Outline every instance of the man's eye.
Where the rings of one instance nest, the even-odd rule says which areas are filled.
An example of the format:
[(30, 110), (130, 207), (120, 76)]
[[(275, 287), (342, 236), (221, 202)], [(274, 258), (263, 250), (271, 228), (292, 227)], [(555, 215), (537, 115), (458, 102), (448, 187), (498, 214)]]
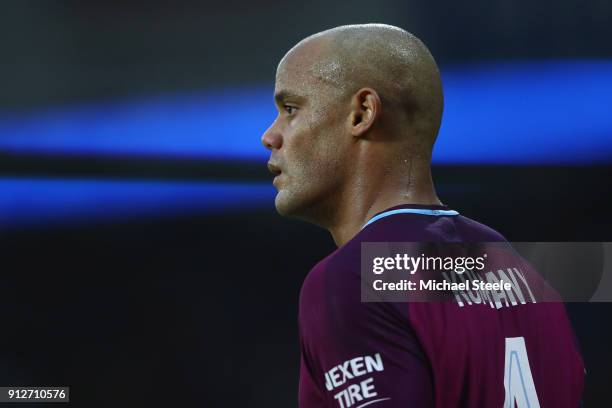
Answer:
[(293, 106), (288, 105), (284, 105), (284, 108), (287, 113), (291, 115), (292, 114), (295, 112), (296, 108)]

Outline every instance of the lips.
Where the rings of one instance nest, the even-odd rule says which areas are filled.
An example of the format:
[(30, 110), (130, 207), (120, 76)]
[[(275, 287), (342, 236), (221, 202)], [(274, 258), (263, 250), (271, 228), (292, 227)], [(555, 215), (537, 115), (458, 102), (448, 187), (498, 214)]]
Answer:
[(281, 169), (275, 165), (269, 162), (268, 161), (267, 166), (270, 172), (271, 173), (276, 176), (280, 175), (281, 173)]

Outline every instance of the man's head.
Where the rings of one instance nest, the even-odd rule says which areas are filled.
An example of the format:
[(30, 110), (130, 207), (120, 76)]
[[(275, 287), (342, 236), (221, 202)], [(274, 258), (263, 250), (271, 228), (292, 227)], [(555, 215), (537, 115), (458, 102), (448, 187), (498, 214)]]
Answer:
[(338, 202), (347, 199), (348, 190), (357, 184), (372, 183), (368, 176), (383, 168), (398, 174), (409, 170), (401, 168), (416, 157), (428, 163), (441, 120), (443, 100), (439, 74), (435, 61), (423, 43), (414, 36), (399, 28), (380, 24), (339, 26), (306, 38), (293, 47), (282, 59), (277, 68), (275, 88), (275, 99), (279, 114), (274, 122), (262, 137), (262, 142), (271, 152), (269, 167), (277, 176), (273, 182), (278, 191), (275, 203), (279, 213), (323, 223)]

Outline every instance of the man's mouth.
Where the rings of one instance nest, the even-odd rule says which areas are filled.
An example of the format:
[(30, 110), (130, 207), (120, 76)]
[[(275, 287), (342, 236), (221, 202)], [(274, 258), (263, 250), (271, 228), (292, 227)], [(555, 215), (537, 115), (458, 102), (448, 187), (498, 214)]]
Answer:
[(281, 169), (278, 167), (268, 162), (267, 165), (268, 168), (270, 172), (271, 173), (276, 176), (280, 175), (281, 173)]

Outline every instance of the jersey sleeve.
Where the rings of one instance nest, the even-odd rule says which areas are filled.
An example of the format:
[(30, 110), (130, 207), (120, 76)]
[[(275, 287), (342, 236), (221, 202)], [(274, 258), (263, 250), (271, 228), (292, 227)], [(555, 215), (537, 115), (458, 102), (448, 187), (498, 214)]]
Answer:
[(343, 408), (368, 406), (379, 407), (433, 407), (433, 389), (431, 369), (417, 338), (410, 326), (404, 310), (408, 305), (404, 303), (372, 303), (360, 302), (360, 275), (352, 271), (327, 265), (319, 270), (313, 270), (303, 287), (300, 302), (300, 336), (301, 346), (300, 395), (300, 408), (323, 407), (338, 407)]

